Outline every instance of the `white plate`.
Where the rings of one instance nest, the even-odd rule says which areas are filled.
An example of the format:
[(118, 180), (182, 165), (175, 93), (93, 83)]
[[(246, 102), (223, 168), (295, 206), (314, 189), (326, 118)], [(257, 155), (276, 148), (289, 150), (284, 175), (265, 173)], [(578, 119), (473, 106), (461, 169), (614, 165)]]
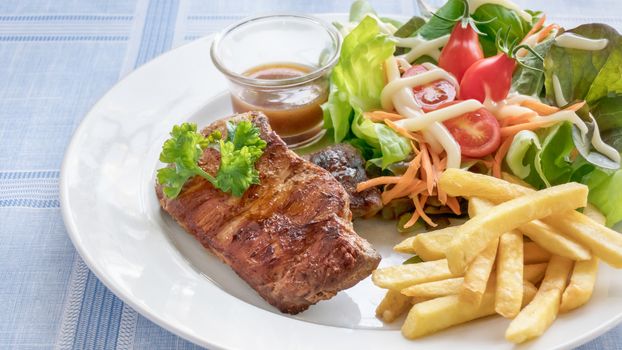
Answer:
[[(209, 56), (210, 36), (169, 52), (137, 70), (116, 85), (94, 106), (77, 130), (67, 150), (62, 169), (61, 192), (63, 216), (71, 239), (84, 260), (101, 281), (126, 303), (157, 324), (189, 340), (212, 349), (323, 349), (327, 348), (360, 349), (411, 349), (415, 347), (429, 349), (509, 349), (514, 347), (503, 339), (508, 321), (497, 316), (451, 329), (414, 342), (405, 340), (399, 333), (399, 323), (384, 325), (373, 316), (375, 308), (384, 291), (374, 287), (368, 279), (297, 316), (285, 316), (266, 303), (227, 266), (218, 261), (160, 210), (153, 189), (160, 148), (173, 124), (191, 120), (202, 126), (231, 113), (224, 79), (212, 65)], [(542, 337), (519, 347), (527, 349), (564, 349), (579, 345), (607, 331), (622, 320), (622, 275), (603, 264), (595, 293), (589, 305), (566, 315), (562, 315)], [(355, 221), (356, 230), (374, 245), (383, 256), (382, 266), (398, 264), (406, 258), (390, 249), (401, 238), (394, 228), (394, 223), (379, 220)]]

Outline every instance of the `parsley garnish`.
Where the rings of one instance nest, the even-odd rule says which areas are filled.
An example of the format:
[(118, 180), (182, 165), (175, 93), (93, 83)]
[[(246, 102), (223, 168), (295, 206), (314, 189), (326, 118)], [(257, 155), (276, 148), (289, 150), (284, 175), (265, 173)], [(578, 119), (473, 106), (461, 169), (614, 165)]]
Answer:
[[(157, 175), (158, 182), (162, 185), (164, 194), (171, 199), (178, 196), (187, 180), (194, 176), (200, 176), (211, 182), (216, 188), (239, 197), (253, 184), (259, 184), (259, 174), (255, 167), (255, 163), (262, 154), (266, 146), (266, 142), (259, 137), (259, 129), (249, 121), (242, 121), (236, 124), (227, 121), (227, 139), (223, 141), (221, 133), (217, 131), (206, 137), (197, 132), (197, 126), (193, 123), (185, 123), (174, 126), (170, 134), (171, 138), (164, 142), (160, 158), (161, 162), (175, 165), (172, 167), (166, 167), (158, 170)], [(213, 147), (220, 150), (220, 166), (215, 177), (206, 172), (197, 164), (206, 147)]]

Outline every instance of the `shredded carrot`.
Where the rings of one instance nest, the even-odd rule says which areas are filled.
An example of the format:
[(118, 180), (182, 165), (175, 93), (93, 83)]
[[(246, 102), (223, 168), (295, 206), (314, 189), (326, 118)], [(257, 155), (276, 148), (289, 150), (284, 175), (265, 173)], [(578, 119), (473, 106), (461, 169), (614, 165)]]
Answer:
[[(420, 214), (419, 210), (415, 210), (408, 222), (404, 225), (404, 228), (408, 228), (414, 225), (418, 219), (423, 216), (421, 214), (425, 215), (425, 211), (424, 213), (422, 209)], [(417, 207), (416, 203), (419, 203), (421, 209), (427, 200), (428, 196), (424, 194), (424, 195), (421, 196), (421, 200), (415, 197), (413, 199), (413, 204), (414, 202), (416, 209)]]
[(431, 194), (435, 184), (434, 174), (429, 154), (428, 149), (425, 144), (421, 144), (421, 150), (423, 155), (422, 160), (422, 177), (426, 181), (428, 194)]
[(547, 104), (534, 100), (529, 99), (522, 102), (521, 105), (534, 111), (540, 115), (546, 116), (554, 113), (559, 111), (559, 108), (547, 105)]
[(399, 135), (403, 136), (409, 139), (415, 140), (414, 136), (406, 129), (396, 124), (393, 121), (386, 119), (384, 121), (386, 125), (390, 127), (392, 129)]
[(540, 42), (546, 38), (552, 31), (560, 28), (559, 25), (555, 24), (551, 24), (549, 25), (543, 29), (538, 33), (537, 42)]
[(363, 182), (358, 183), (356, 188), (357, 192), (364, 191), (372, 187), (379, 186), (377, 185), (395, 184), (399, 182), (400, 178), (399, 176), (383, 176), (379, 177), (373, 178)]
[(583, 107), (586, 103), (585, 101), (581, 101), (581, 102), (576, 103), (564, 109), (564, 111), (577, 111)]
[(539, 19), (525, 36), (522, 41), (523, 42), (530, 36), (534, 34), (543, 27), (544, 23), (546, 19), (546, 15), (543, 14), (540, 19)]
[(415, 154), (416, 155), (420, 153), (420, 151), (415, 145), (413, 141), (414, 140), (409, 140), (411, 147), (413, 150)]
[(457, 215), (461, 215), (461, 211), (460, 206), (456, 198), (454, 197), (448, 196), (447, 199), (447, 203), (446, 205)]
[(390, 189), (383, 192), (381, 196), (382, 198), (383, 204), (387, 204), (389, 202), (393, 199), (398, 198), (403, 195), (403, 190), (413, 183), (416, 179), (415, 177), (420, 167), (422, 154), (420, 153), (410, 162), (408, 167), (406, 171), (396, 184)]
[[(433, 222), (429, 216), (424, 212), (423, 208), (423, 204), (416, 198), (414, 198), (413, 201), (415, 208), (416, 211), (423, 220), (431, 226), (436, 228), (437, 224)], [(422, 195), (423, 202), (424, 204), (426, 200), (427, 201), (428, 196), (424, 194), (425, 195)]]
[(385, 199), (387, 203), (396, 198), (409, 197), (414, 193), (419, 193), (425, 190), (426, 186), (425, 182), (418, 180), (414, 180), (413, 182), (403, 187), (396, 188), (394, 187), (382, 193), (381, 196), (382, 201), (386, 204)]
[(378, 111), (367, 112), (363, 113), (364, 117), (365, 117), (370, 120), (376, 122), (382, 122), (386, 120), (396, 121), (399, 120), (404, 119), (404, 117), (398, 114), (386, 112), (385, 111), (377, 110)]
[(520, 131), (525, 130), (535, 130), (541, 128), (551, 126), (557, 122), (548, 120), (543, 118), (539, 118), (538, 120), (533, 121), (516, 125), (504, 127), (501, 128), (501, 137), (507, 137), (513, 135)]
[(524, 113), (520, 115), (508, 117), (502, 120), (501, 125), (503, 127), (530, 122), (533, 117), (537, 117), (537, 113), (533, 112), (527, 112), (529, 113)]
[(502, 162), (510, 147), (514, 137), (513, 136), (509, 136), (503, 141), (493, 159), (492, 175), (498, 178), (501, 178), (501, 166)]
[[(436, 184), (438, 182), (438, 178), (443, 171), (446, 167), (447, 158), (440, 159), (440, 155), (435, 152), (431, 152), (433, 167), (434, 165), (434, 180)], [(437, 186), (437, 196), (442, 205), (446, 205), (447, 194), (439, 188)]]

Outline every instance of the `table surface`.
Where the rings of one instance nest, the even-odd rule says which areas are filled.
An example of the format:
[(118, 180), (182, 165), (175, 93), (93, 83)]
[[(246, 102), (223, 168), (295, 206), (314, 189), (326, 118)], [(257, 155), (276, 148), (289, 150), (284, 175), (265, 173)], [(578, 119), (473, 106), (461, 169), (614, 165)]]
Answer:
[[(0, 5), (0, 243), (0, 348), (119, 349), (187, 349), (199, 347), (160, 328), (121, 302), (90, 272), (72, 246), (62, 222), (58, 192), (59, 171), (65, 149), (73, 132), (91, 106), (122, 77), (156, 56), (174, 47), (220, 29), (245, 16), (271, 12), (321, 13), (347, 12), (351, 0), (280, 1), (273, 0), (1, 0)], [(607, 22), (622, 30), (622, 3), (617, 0), (581, 2), (570, 0), (550, 0), (545, 4), (531, 3), (548, 13), (550, 19), (568, 26), (589, 22)], [(416, 0), (372, 0), (377, 11), (383, 14), (416, 14)], [(581, 349), (622, 349), (622, 325), (580, 348)], [(530, 1), (517, 1), (527, 6)]]

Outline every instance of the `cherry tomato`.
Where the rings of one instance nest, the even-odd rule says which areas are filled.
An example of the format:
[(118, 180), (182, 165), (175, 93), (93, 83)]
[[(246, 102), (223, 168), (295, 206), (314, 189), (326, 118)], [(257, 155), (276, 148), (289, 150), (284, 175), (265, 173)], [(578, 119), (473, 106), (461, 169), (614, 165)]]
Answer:
[(472, 64), (485, 57), (480, 44), (477, 32), (473, 28), (474, 24), (469, 24), (468, 22), (460, 21), (454, 27), (447, 43), (442, 49), (438, 63), (439, 66), (454, 75), (458, 81), (461, 81), (465, 72)]
[(511, 87), (512, 74), (516, 66), (516, 61), (505, 53), (499, 53), (498, 55), (478, 60), (468, 68), (464, 75), (460, 84), (460, 100), (475, 99), (483, 103), (487, 95), (494, 101), (499, 101), (506, 98)]
[(492, 153), (499, 148), (501, 140), (500, 126), (494, 115), (484, 108), (479, 109), (479, 110), (465, 114), (455, 118), (445, 121), (444, 124), (448, 130), (460, 145), (461, 153), (464, 157), (475, 158), (483, 157)]
[[(436, 109), (442, 104), (455, 100), (457, 94), (454, 86), (446, 80), (439, 80), (431, 83), (413, 88), (413, 92), (415, 100), (419, 106), (421, 106), (424, 111)], [(425, 67), (421, 65), (415, 65), (406, 71), (403, 75), (405, 77), (417, 75), (427, 71)]]

